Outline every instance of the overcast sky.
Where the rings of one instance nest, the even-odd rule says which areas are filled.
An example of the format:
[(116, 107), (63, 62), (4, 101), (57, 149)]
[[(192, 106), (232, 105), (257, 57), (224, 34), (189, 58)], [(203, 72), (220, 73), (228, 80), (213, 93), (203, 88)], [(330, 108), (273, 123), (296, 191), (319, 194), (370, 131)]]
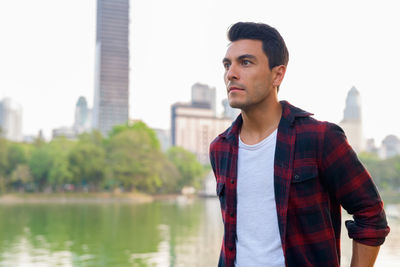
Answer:
[[(354, 84), (361, 94), (365, 136), (376, 138), (377, 144), (388, 134), (400, 135), (399, 104), (400, 88), (400, 68), (399, 1), (306, 1), (266, 1), (204, 0), (200, 1), (178, 0), (131, 0), (130, 49), (131, 55), (130, 118), (144, 120), (149, 126), (166, 129), (170, 127), (170, 105), (178, 101), (185, 102), (190, 100), (191, 87), (196, 81), (217, 87), (217, 103), (222, 112), (221, 102), (226, 95), (223, 79), (222, 59), (227, 46), (226, 31), (229, 26), (238, 21), (251, 21), (267, 23), (277, 28), (285, 39), (290, 55), (287, 73), (278, 96), (314, 114), (317, 119), (338, 123), (342, 118), (346, 95)], [(79, 96), (86, 96), (89, 106), (93, 106), (94, 82), (94, 52), (95, 46), (96, 0), (14, 0), (0, 2), (0, 98), (10, 97), (23, 106), (23, 134), (36, 134), (41, 128), (49, 138), (53, 128), (73, 125), (74, 108)]]

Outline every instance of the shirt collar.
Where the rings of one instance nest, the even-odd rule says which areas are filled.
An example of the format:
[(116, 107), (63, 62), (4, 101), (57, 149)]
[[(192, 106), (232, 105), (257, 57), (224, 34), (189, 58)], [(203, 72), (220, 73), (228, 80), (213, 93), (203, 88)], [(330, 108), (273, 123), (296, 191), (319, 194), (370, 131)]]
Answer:
[[(288, 101), (280, 101), (280, 103), (282, 107), (282, 115), (281, 119), (280, 124), (284, 123), (293, 126), (296, 118), (303, 117), (307, 117), (315, 114), (303, 110), (290, 104)], [(237, 140), (243, 121), (242, 116), (240, 113), (239, 115), (229, 128), (226, 131), (219, 135), (221, 137), (230, 140), (230, 139)]]

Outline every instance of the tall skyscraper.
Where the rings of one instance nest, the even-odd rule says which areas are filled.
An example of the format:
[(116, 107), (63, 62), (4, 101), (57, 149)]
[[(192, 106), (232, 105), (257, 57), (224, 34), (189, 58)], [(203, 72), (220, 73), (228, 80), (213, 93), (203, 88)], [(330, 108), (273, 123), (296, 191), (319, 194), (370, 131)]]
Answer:
[(87, 102), (85, 97), (82, 96), (78, 99), (75, 110), (75, 114), (74, 127), (73, 125), (74, 130), (77, 135), (90, 130), (91, 126), (91, 118), (92, 114), (91, 113), (91, 109), (88, 108)]
[(360, 122), (362, 121), (361, 112), (361, 101), (360, 94), (357, 89), (353, 86), (348, 93), (346, 100), (346, 105), (344, 110), (344, 114), (343, 121), (352, 122)]
[(105, 135), (111, 130), (114, 125), (127, 123), (129, 116), (129, 0), (97, 0), (97, 26), (96, 49), (95, 78), (95, 88), (93, 112), (93, 127), (101, 131)]
[(366, 143), (363, 136), (362, 126), (361, 103), (361, 99), (359, 91), (353, 86), (348, 93), (346, 100), (346, 107), (345, 105), (343, 120), (339, 124), (345, 132), (348, 140), (353, 149), (358, 153), (364, 151), (366, 147)]
[(19, 142), (23, 140), (22, 127), (22, 108), (20, 105), (8, 98), (4, 98), (0, 103), (0, 121), (1, 135), (7, 139), (14, 141)]

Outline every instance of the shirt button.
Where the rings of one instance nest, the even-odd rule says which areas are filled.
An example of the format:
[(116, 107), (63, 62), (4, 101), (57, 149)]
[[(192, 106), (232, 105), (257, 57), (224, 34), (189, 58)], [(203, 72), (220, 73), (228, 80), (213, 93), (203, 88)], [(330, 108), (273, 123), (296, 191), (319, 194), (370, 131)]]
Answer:
[(228, 247), (229, 251), (233, 251), (233, 247), (229, 247), (229, 249)]
[(230, 214), (231, 217), (234, 217), (234, 213), (232, 211)]
[(233, 183), (234, 185), (234, 180), (233, 179), (230, 181), (232, 185)]
[(301, 177), (300, 176), (296, 174), (294, 177), (295, 180), (297, 180)]

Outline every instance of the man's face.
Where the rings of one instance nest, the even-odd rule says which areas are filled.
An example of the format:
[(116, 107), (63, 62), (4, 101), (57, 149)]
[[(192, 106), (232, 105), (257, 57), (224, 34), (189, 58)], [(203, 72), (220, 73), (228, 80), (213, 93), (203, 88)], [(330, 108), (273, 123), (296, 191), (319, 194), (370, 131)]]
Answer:
[(249, 108), (254, 107), (267, 101), (271, 97), (274, 90), (276, 90), (273, 85), (274, 72), (270, 70), (267, 56), (264, 54), (262, 47), (262, 41), (258, 40), (243, 39), (231, 43), (228, 48), (223, 63), (225, 70), (224, 79), (227, 90), (229, 103), (231, 107), (245, 110)]

